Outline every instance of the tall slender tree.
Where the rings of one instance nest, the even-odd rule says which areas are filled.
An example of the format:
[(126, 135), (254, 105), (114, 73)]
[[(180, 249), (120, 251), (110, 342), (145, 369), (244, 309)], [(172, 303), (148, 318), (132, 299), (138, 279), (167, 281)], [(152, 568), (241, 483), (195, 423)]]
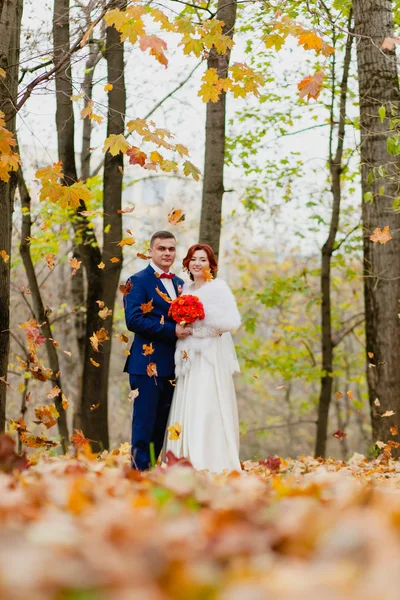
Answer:
[[(206, 110), (206, 128), (204, 173), (201, 216), (199, 237), (200, 242), (209, 244), (218, 257), (220, 243), (221, 229), (222, 204), (224, 189), (225, 138), (226, 110), (226, 93), (222, 92), (217, 102), (208, 102)], [(236, 17), (237, 5), (236, 0), (229, 2), (218, 0), (217, 18), (224, 22), (223, 34), (233, 38)], [(216, 69), (220, 79), (227, 78), (230, 56), (230, 49), (224, 54), (218, 54), (214, 48), (210, 52), (207, 62), (207, 67)]]
[[(400, 281), (400, 215), (392, 210), (393, 199), (399, 196), (399, 158), (388, 153), (389, 138), (398, 141), (398, 124), (392, 132), (389, 125), (392, 118), (397, 119), (400, 112), (400, 96), (398, 72), (395, 50), (381, 48), (385, 38), (392, 38), (394, 34), (392, 4), (391, 0), (353, 0), (355, 34), (357, 41), (358, 78), (359, 82), (361, 139), (361, 171), (363, 198), (362, 211), (364, 234), (364, 280), (366, 327), (366, 350), (373, 367), (367, 369), (367, 374), (373, 433), (374, 440), (386, 441), (390, 439), (390, 426), (395, 425), (400, 428), (400, 323), (399, 319)], [(374, 243), (369, 239), (375, 228), (388, 226), (394, 238), (386, 244)], [(390, 417), (381, 419), (381, 414), (388, 410), (396, 413)]]
[[(315, 454), (325, 457), (329, 410), (331, 402), (333, 385), (333, 364), (335, 341), (332, 328), (331, 288), (331, 262), (335, 250), (336, 238), (339, 227), (343, 162), (343, 157), (346, 115), (346, 106), (353, 34), (351, 30), (352, 15), (350, 15), (348, 23), (349, 31), (346, 44), (340, 91), (336, 150), (333, 149), (333, 141), (335, 124), (336, 76), (336, 55), (333, 53), (331, 73), (332, 78), (331, 93), (330, 135), (329, 140), (329, 168), (331, 180), (332, 204), (328, 236), (321, 249), (321, 322), (322, 374), (318, 409)], [(335, 45), (336, 37), (335, 26), (333, 26), (333, 39)]]
[[(7, 127), (11, 132), (15, 132), (16, 119), (15, 114), (15, 106), (17, 102), (19, 58), (20, 50), (20, 33), (23, 5), (23, 0), (0, 0), (0, 68), (4, 70), (6, 76), (0, 79), (0, 110), (4, 113)], [(7, 373), (9, 352), (10, 296), (10, 261), (0, 260), (0, 377), (6, 377)], [(11, 173), (10, 180), (0, 182), (0, 249), (5, 251), (7, 256), (11, 256), (12, 217), (14, 202), (14, 198), (17, 182), (16, 173)], [(0, 431), (4, 431), (6, 412), (6, 386), (3, 382), (0, 386)]]

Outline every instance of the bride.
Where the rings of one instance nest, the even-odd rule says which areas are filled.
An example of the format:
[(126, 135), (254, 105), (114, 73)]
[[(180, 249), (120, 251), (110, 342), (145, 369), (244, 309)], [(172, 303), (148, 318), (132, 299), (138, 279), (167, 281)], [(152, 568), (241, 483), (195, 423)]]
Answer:
[(204, 244), (197, 244), (190, 247), (182, 264), (189, 273), (192, 283), (184, 285), (182, 293), (196, 295), (204, 305), (205, 319), (194, 322), (192, 326), (192, 335), (177, 341), (175, 356), (176, 385), (169, 417), (168, 426), (180, 425), (181, 433), (178, 426), (178, 439), (170, 440), (167, 430), (164, 446), (164, 452), (171, 450), (176, 456), (188, 458), (196, 469), (207, 469), (214, 472), (220, 472), (225, 469), (241, 471), (239, 456), (239, 428), (236, 398), (232, 375), (234, 371), (240, 371), (230, 331), (240, 328), (240, 318), (235, 299), (229, 287), (223, 280), (216, 278), (217, 262), (211, 247)]

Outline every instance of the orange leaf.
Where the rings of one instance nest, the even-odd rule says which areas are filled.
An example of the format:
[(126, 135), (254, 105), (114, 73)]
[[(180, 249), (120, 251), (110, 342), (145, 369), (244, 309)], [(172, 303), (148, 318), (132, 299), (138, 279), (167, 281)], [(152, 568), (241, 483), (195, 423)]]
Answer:
[(127, 150), (126, 154), (130, 157), (129, 164), (136, 164), (142, 166), (146, 163), (147, 158), (147, 154), (142, 151), (141, 151), (138, 147), (132, 146)]
[(203, 273), (205, 281), (208, 282), (212, 281), (213, 280), (213, 276), (209, 267), (207, 267), (203, 269)]
[(96, 362), (93, 358), (90, 358), (90, 362), (96, 367), (99, 367), (100, 365), (100, 364)]
[(77, 260), (74, 256), (73, 258), (70, 258), (70, 265), (73, 270), (72, 272), (72, 276), (76, 274), (77, 270), (80, 268), (82, 261)]
[(333, 437), (338, 438), (336, 439), (342, 440), (348, 435), (340, 429), (338, 429), (334, 434), (333, 432)]
[(180, 209), (172, 209), (170, 213), (168, 215), (168, 220), (170, 224), (177, 224), (184, 221), (185, 219), (185, 215), (184, 215), (182, 210)]
[(37, 420), (34, 421), (34, 423), (39, 424), (43, 424), (48, 429), (54, 426), (57, 422), (59, 414), (54, 404), (50, 404), (52, 405), (41, 406), (35, 407), (35, 416)]
[(350, 390), (349, 389), (346, 393), (350, 400), (353, 401), (353, 392)]
[(126, 284), (126, 285), (121, 284), (119, 287), (119, 289), (124, 296), (128, 294), (131, 291), (132, 287), (132, 283), (129, 279)]
[(104, 328), (102, 328), (96, 332), (93, 332), (93, 335), (89, 338), (93, 349), (96, 351), (100, 351), (98, 349), (100, 344), (104, 343), (105, 341), (109, 340), (108, 331)]
[(48, 440), (46, 436), (39, 436), (29, 435), (28, 432), (23, 432), (20, 437), (22, 443), (27, 446), (34, 448), (42, 448), (40, 447), (50, 448), (58, 446), (60, 442), (55, 442)]
[(390, 432), (392, 436), (397, 436), (398, 434), (398, 427), (394, 425), (393, 424), (390, 428)]
[(323, 86), (323, 81), (325, 77), (325, 72), (319, 71), (313, 76), (310, 75), (305, 77), (297, 86), (299, 91), (300, 98), (307, 96), (307, 100), (310, 100), (312, 98), (316, 100), (318, 98)]
[(94, 404), (90, 406), (90, 411), (93, 411), (99, 408), (100, 407), (100, 403), (96, 403), (98, 404)]
[(127, 344), (128, 342), (128, 338), (125, 334), (121, 334), (118, 339), (121, 342)]
[(149, 302), (141, 304), (140, 308), (144, 315), (145, 314), (151, 312), (154, 308), (153, 304), (153, 300), (152, 298)]
[(385, 244), (392, 239), (392, 235), (391, 235), (389, 230), (389, 226), (387, 224), (382, 230), (379, 228), (375, 228), (374, 233), (370, 236), (370, 240), (375, 243), (378, 242), (381, 244)]
[(105, 268), (105, 264), (104, 262), (100, 262), (97, 266), (98, 266), (98, 268), (103, 270)]
[(1, 250), (0, 252), (0, 256), (6, 264), (9, 262), (9, 256), (5, 250)]
[(113, 88), (113, 84), (109, 83), (107, 83), (104, 87), (104, 91), (106, 91), (107, 92), (112, 90)]
[(63, 392), (62, 395), (62, 406), (64, 410), (67, 410), (68, 406), (69, 408), (69, 403), (67, 398)]
[(157, 294), (164, 300), (168, 303), (170, 304), (172, 301), (170, 297), (165, 293), (160, 290), (157, 285), (156, 290)]
[(50, 399), (57, 397), (60, 394), (61, 390), (57, 385), (52, 388), (52, 390), (48, 393), (47, 397)]
[(168, 60), (164, 53), (167, 48), (167, 45), (165, 41), (155, 35), (144, 35), (140, 37), (140, 49), (143, 51), (150, 48), (150, 55), (154, 56), (160, 63), (167, 67), (168, 63)]
[(150, 258), (150, 257), (142, 253), (137, 253), (137, 257), (144, 260), (149, 260)]
[(155, 377), (157, 377), (158, 376), (156, 364), (152, 362), (147, 365), (147, 370), (146, 368), (147, 374), (150, 377), (154, 376)]
[(340, 392), (336, 392), (335, 395), (336, 399), (338, 399), (338, 400), (342, 398), (343, 398), (343, 394)]
[(51, 253), (47, 254), (46, 253), (45, 257), (49, 270), (53, 270), (55, 265), (54, 264), (55, 254)]
[(153, 354), (154, 352), (155, 351), (152, 343), (148, 344), (143, 344), (142, 348), (143, 348), (144, 351), (143, 354), (145, 356)]
[(74, 428), (75, 433), (71, 436), (71, 441), (77, 449), (78, 448), (82, 447), (89, 443), (89, 440), (85, 437), (82, 431), (75, 429)]
[(133, 238), (134, 237), (129, 237), (122, 239), (117, 245), (121, 247), (122, 247), (126, 245), (130, 246), (134, 244), (135, 242)]
[(167, 428), (169, 433), (168, 440), (179, 440), (180, 436), (182, 432), (182, 426), (177, 422), (175, 422), (175, 423)]
[(128, 207), (130, 208), (122, 209), (118, 210), (117, 212), (120, 214), (132, 213), (134, 211), (135, 207)]
[(110, 258), (110, 262), (115, 263), (116, 263), (120, 262), (120, 258), (115, 257), (111, 257), (113, 258)]

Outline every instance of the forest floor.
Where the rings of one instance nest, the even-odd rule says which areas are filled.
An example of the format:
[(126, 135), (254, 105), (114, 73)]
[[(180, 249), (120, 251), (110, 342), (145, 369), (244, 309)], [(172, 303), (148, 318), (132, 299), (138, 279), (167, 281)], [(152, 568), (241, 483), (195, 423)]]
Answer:
[(245, 461), (244, 472), (216, 475), (180, 464), (158, 467), (142, 475), (129, 468), (129, 446), (125, 443), (121, 448), (97, 457), (85, 446), (77, 451), (77, 456), (37, 455), (29, 469), (0, 474), (0, 597), (5, 600), (129, 600), (134, 598), (141, 600), (202, 600), (218, 598), (226, 600), (291, 599), (308, 600), (319, 595), (325, 599), (397, 599), (400, 568), (400, 464), (385, 453), (371, 462), (356, 453), (348, 462), (331, 459), (325, 461), (307, 457), (286, 460), (270, 457), (262, 463)]

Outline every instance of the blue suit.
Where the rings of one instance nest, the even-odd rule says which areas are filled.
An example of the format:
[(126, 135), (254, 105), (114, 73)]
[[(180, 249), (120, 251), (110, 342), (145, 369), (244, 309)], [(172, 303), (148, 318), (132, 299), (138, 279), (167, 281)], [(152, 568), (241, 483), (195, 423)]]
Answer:
[[(177, 340), (175, 332), (176, 324), (168, 315), (169, 303), (158, 294), (156, 288), (168, 295), (162, 283), (151, 266), (128, 278), (133, 287), (124, 298), (125, 318), (128, 330), (135, 333), (134, 340), (123, 371), (129, 372), (131, 389), (139, 389), (139, 394), (135, 400), (132, 421), (132, 465), (141, 471), (149, 468), (150, 459), (149, 448), (150, 442), (154, 443), (156, 459), (162, 448), (168, 417), (173, 395), (174, 365), (175, 344)], [(157, 370), (157, 377), (148, 375), (147, 368), (150, 363), (155, 363)], [(179, 286), (183, 285), (183, 280), (175, 276), (172, 280), (177, 296)], [(153, 345), (154, 351), (151, 355), (144, 355), (144, 345)], [(151, 302), (153, 307), (150, 312), (144, 312), (140, 306)]]

